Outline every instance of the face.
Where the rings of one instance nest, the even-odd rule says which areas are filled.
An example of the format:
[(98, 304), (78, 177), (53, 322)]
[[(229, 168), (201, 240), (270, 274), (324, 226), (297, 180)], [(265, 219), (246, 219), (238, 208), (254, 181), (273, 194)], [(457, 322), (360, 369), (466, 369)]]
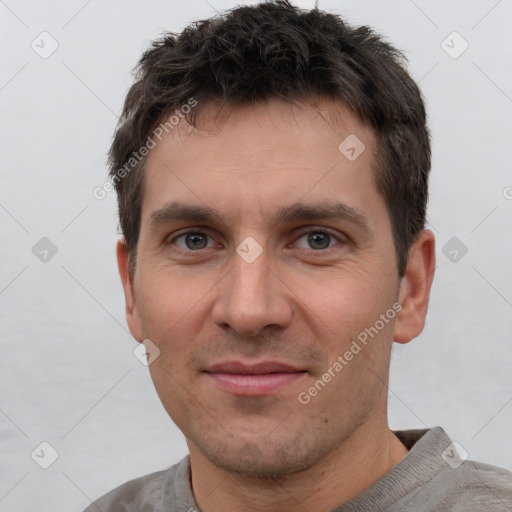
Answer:
[[(132, 279), (124, 278), (129, 327), (137, 340), (149, 339), (161, 351), (149, 370), (164, 407), (186, 437), (192, 455), (199, 454), (220, 468), (251, 476), (280, 476), (304, 470), (335, 450), (364, 424), (385, 425), (386, 387), (391, 346), (397, 317), (396, 304), (400, 286), (389, 215), (374, 183), (375, 139), (372, 129), (362, 124), (346, 106), (325, 100), (320, 111), (310, 106), (292, 106), (277, 100), (254, 106), (237, 107), (215, 119), (213, 105), (201, 111), (197, 130), (183, 122), (153, 149), (147, 161), (136, 269)], [(335, 124), (328, 112), (337, 111)], [(339, 145), (350, 135), (348, 147)]]

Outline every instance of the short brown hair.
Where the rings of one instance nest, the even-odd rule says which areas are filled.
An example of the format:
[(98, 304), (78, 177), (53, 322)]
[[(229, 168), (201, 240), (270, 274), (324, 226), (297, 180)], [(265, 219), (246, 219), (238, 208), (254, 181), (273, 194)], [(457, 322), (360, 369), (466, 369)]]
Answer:
[[(139, 152), (166, 116), (185, 117), (194, 127), (201, 106), (214, 99), (233, 106), (275, 98), (291, 101), (306, 101), (314, 97), (341, 99), (351, 107), (359, 117), (374, 128), (379, 153), (374, 171), (377, 189), (385, 199), (391, 220), (399, 277), (404, 276), (409, 248), (425, 225), (431, 153), (424, 103), (418, 87), (406, 71), (404, 55), (367, 26), (353, 28), (338, 16), (315, 9), (302, 11), (285, 0), (277, 0), (232, 9), (213, 18), (193, 23), (178, 34), (166, 33), (144, 53), (135, 70), (136, 80), (129, 90), (109, 154), (110, 177), (114, 182), (118, 198), (120, 224), (128, 249), (130, 268), (134, 270), (136, 249), (140, 230), (144, 161)], [(182, 110), (192, 100), (198, 104), (194, 109)], [(128, 161), (133, 163), (132, 169), (125, 167)]]

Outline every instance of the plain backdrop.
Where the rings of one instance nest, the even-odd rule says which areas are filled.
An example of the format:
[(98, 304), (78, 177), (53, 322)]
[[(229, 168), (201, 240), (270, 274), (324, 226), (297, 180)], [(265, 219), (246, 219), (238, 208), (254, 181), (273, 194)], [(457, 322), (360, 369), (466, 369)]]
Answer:
[[(0, 511), (79, 512), (95, 498), (131, 478), (168, 467), (187, 453), (184, 437), (164, 412), (150, 381), (148, 370), (132, 353), (136, 345), (126, 327), (123, 296), (113, 251), (118, 235), (114, 192), (97, 201), (91, 192), (106, 181), (105, 157), (131, 78), (130, 71), (150, 41), (166, 30), (181, 31), (187, 24), (236, 5), (228, 0), (149, 1), (49, 0), (1, 0), (0, 5), (0, 142), (1, 146), (0, 203), (1, 249), (0, 280), (0, 454)], [(437, 238), (437, 265), (426, 328), (414, 342), (394, 348), (391, 371), (389, 414), (392, 429), (442, 427), (473, 459), (512, 469), (512, 337), (512, 164), (512, 0), (449, 1), (403, 0), (389, 1), (331, 0), (318, 6), (342, 15), (352, 24), (369, 24), (407, 53), (410, 73), (419, 83), (426, 99), (433, 144), (433, 161), (428, 221)], [(311, 8), (314, 2), (303, 0), (296, 4)]]

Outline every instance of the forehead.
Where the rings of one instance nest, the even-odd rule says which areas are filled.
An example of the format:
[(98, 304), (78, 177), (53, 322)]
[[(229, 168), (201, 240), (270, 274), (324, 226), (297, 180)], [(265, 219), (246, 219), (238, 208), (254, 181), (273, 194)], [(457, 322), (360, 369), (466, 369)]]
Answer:
[(277, 99), (256, 104), (239, 106), (220, 110), (217, 103), (201, 106), (196, 127), (192, 127), (183, 119), (178, 126), (168, 132), (150, 153), (146, 164), (142, 222), (147, 221), (151, 212), (169, 202), (178, 200), (192, 204), (213, 207), (236, 219), (243, 212), (254, 213), (267, 211), (266, 218), (270, 218), (273, 210), (284, 205), (322, 200), (341, 202), (358, 209), (364, 208), (373, 210), (382, 199), (377, 193), (374, 181), (373, 167), (375, 163), (375, 137), (372, 129), (361, 122), (348, 106), (332, 100), (324, 100), (312, 106), (307, 104), (293, 105)]

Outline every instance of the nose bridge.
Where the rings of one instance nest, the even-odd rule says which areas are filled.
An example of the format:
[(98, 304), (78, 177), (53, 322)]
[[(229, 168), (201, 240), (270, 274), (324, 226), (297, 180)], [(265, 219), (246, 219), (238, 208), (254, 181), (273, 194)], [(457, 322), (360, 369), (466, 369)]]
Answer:
[[(249, 260), (239, 254), (244, 249), (240, 246), (236, 256), (233, 259), (232, 284), (232, 290), (241, 297), (239, 299), (250, 298), (252, 293), (254, 301), (262, 300), (271, 286), (270, 279), (272, 275), (268, 267), (267, 257), (263, 254), (256, 257), (252, 254)], [(251, 249), (248, 250), (247, 255), (251, 254)]]
[(214, 321), (218, 324), (228, 325), (242, 334), (253, 335), (270, 325), (277, 325), (284, 327), (291, 318), (291, 309), (286, 297), (281, 288), (276, 282), (276, 277), (269, 268), (269, 260), (262, 247), (259, 251), (251, 240), (247, 240), (239, 245), (232, 259), (232, 269), (221, 284), (214, 310)]

